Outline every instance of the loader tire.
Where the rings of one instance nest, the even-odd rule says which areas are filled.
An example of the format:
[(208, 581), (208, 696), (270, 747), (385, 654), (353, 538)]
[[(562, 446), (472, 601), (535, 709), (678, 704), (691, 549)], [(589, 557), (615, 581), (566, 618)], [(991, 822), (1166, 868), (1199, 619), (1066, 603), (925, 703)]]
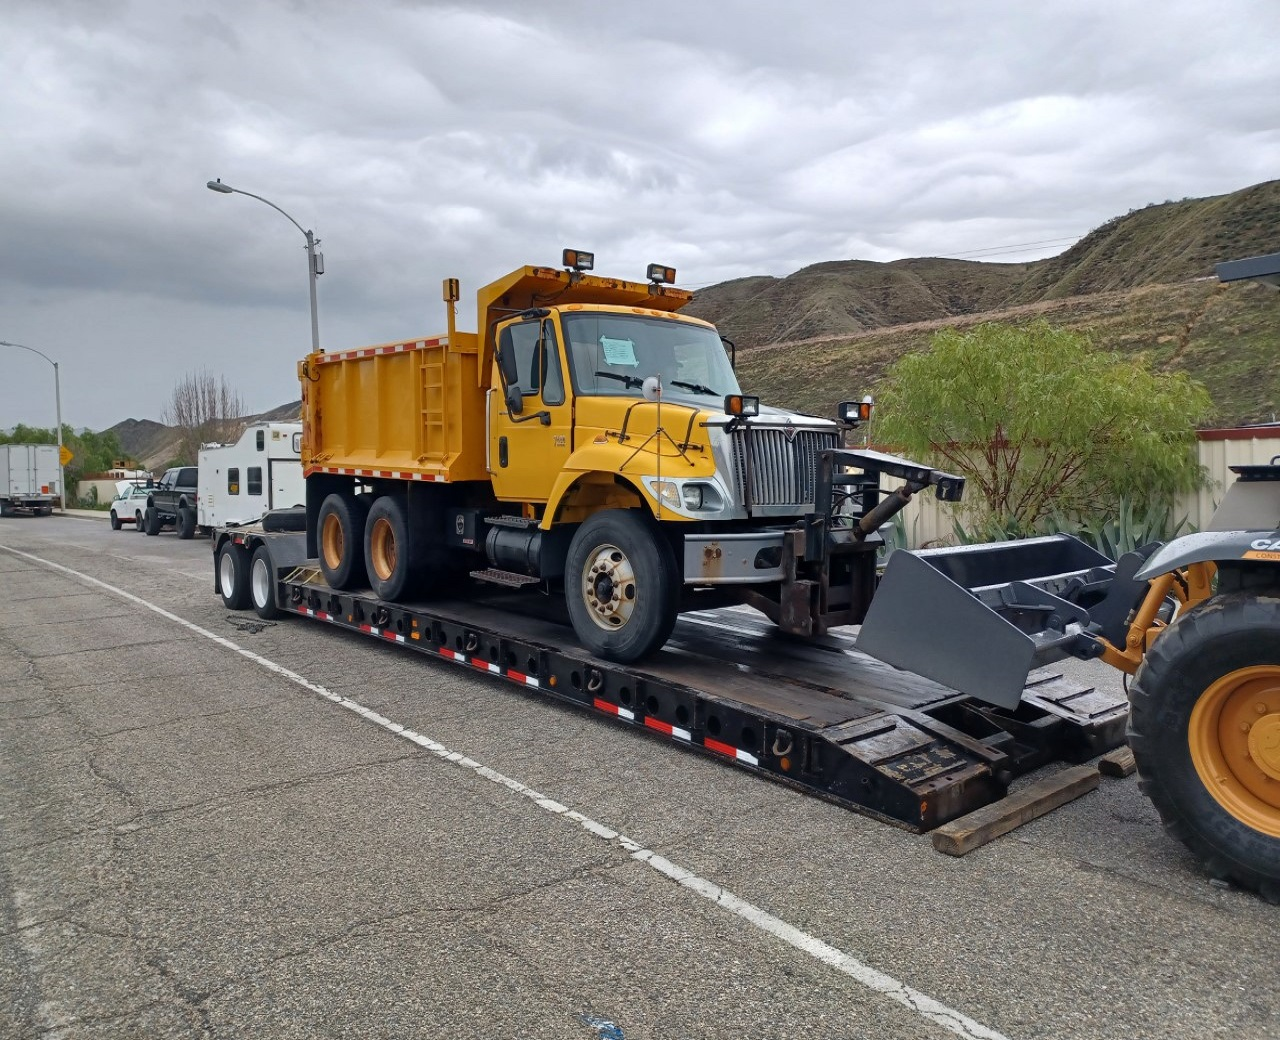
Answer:
[(576, 531), (569, 547), (565, 576), (566, 601), (572, 624), (583, 647), (599, 657), (623, 663), (639, 660), (661, 646), (670, 635), (677, 617), (679, 578), (673, 551), (651, 522), (637, 511), (606, 510), (590, 516)]
[(369, 511), (368, 497), (345, 492), (335, 492), (327, 496), (321, 506), (318, 516), (320, 569), (328, 586), (338, 590), (347, 590), (364, 587), (367, 583), (363, 549), (366, 519)]
[(409, 536), (408, 511), (405, 497), (395, 495), (383, 495), (375, 500), (368, 513), (363, 542), (365, 565), (371, 589), (379, 598), (395, 602), (412, 594), (419, 582), (422, 570), (419, 551)]
[(263, 530), (267, 532), (301, 532), (306, 530), (306, 512), (305, 507), (289, 507), (291, 508), (274, 509), (266, 513), (261, 520)]
[(249, 556), (245, 547), (228, 540), (219, 549), (217, 557), (217, 569), (218, 589), (225, 607), (231, 610), (244, 610), (249, 604)]
[(1280, 902), (1280, 587), (1217, 595), (1187, 612), (1158, 637), (1146, 655), (1130, 689), (1131, 709), (1128, 730), (1142, 789), (1155, 805), (1167, 830), (1187, 846), (1211, 875), (1255, 891), (1274, 904)]

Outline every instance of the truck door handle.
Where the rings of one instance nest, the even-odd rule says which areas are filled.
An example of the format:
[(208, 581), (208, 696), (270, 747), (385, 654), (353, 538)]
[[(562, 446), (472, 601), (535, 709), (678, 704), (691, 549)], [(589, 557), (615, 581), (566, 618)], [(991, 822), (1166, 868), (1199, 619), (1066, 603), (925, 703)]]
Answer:
[(504, 468), (508, 466), (508, 438), (505, 436), (500, 436), (499, 441), (499, 465)]

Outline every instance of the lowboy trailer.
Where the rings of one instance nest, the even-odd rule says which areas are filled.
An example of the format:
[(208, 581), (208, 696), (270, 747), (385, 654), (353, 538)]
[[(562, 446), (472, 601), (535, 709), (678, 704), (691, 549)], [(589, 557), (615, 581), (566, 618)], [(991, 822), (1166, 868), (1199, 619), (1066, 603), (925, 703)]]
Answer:
[(1004, 797), (1011, 780), (1054, 760), (1084, 761), (1123, 743), (1127, 703), (1122, 693), (1081, 684), (1048, 667), (1031, 673), (1017, 708), (1003, 710), (857, 652), (853, 638), (837, 629), (819, 640), (788, 638), (762, 616), (736, 607), (683, 613), (667, 646), (641, 664), (614, 663), (583, 651), (562, 608), (548, 615), (550, 600), (499, 592), (471, 598), (395, 604), (365, 592), (337, 591), (324, 583), (317, 560), (307, 557), (304, 534), (252, 526), (216, 531), (213, 548), (218, 563), (236, 553), (251, 561), (241, 587), (227, 580), (232, 569), (219, 566), (216, 589), (233, 610), (250, 606), (264, 619), (295, 616), (389, 643), (559, 700), (915, 831), (926, 831)]

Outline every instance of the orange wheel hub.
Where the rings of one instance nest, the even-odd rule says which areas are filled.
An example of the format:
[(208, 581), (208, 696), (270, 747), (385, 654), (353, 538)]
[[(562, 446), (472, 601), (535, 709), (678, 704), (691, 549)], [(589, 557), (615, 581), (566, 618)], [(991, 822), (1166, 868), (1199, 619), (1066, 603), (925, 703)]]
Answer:
[(1208, 792), (1235, 818), (1255, 830), (1280, 839), (1280, 665), (1261, 665), (1232, 671), (1211, 685), (1197, 701), (1188, 725), (1188, 742), (1193, 763)]

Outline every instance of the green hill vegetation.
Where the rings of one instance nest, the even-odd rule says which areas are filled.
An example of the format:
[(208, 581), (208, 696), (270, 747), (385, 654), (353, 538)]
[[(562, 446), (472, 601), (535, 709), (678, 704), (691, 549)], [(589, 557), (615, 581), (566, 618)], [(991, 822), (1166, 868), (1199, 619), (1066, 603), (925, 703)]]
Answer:
[(890, 262), (838, 261), (814, 265), (783, 278), (743, 278), (699, 291), (688, 312), (714, 321), (739, 346), (739, 372), (744, 386), (773, 403), (819, 414), (831, 414), (836, 401), (872, 393), (887, 367), (904, 352), (926, 348), (932, 334), (942, 327), (966, 328), (989, 320), (1020, 324), (1038, 319), (1088, 334), (1095, 347), (1147, 354), (1156, 369), (1183, 370), (1206, 385), (1214, 401), (1213, 426), (1272, 421), (1280, 394), (1280, 295), (1254, 283), (1220, 284), (1213, 275), (1214, 262), (1280, 251), (1280, 181), (1271, 181), (1224, 196), (1152, 205), (1106, 222), (1062, 255), (1031, 263), (999, 264), (928, 258)]

